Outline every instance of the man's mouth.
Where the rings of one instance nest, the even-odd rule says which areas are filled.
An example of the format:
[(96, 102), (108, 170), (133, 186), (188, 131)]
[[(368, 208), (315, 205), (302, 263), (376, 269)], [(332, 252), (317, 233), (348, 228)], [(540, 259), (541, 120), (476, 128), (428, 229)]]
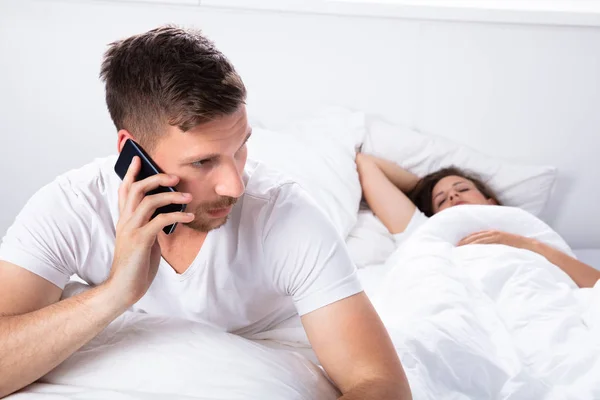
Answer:
[(211, 217), (216, 218), (221, 218), (226, 216), (230, 213), (233, 206), (229, 206), (227, 207), (208, 210), (207, 212)]

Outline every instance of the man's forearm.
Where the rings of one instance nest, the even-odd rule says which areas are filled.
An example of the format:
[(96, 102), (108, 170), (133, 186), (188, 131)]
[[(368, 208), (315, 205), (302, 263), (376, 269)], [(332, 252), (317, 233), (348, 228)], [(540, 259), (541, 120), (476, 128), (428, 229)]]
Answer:
[(127, 309), (127, 305), (121, 303), (108, 286), (104, 285), (36, 311), (21, 315), (0, 316), (0, 398), (20, 389), (40, 378), (57, 366), (77, 350), (92, 339), (110, 323)]
[(535, 252), (545, 257), (548, 261), (562, 269), (566, 273), (567, 273), (579, 287), (593, 287), (600, 278), (600, 272), (592, 267), (544, 243), (534, 240), (530, 240), (528, 243), (527, 249)]
[(341, 400), (411, 400), (412, 398), (411, 391), (407, 384), (399, 382), (375, 381), (371, 381), (357, 386), (338, 399)]

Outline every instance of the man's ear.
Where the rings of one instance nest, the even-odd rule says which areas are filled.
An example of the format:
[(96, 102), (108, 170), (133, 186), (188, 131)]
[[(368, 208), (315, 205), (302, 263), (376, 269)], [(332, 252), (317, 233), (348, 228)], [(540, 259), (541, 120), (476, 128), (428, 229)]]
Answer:
[(128, 131), (124, 129), (122, 129), (118, 131), (118, 138), (117, 145), (119, 154), (122, 150), (128, 138), (134, 140), (133, 135)]

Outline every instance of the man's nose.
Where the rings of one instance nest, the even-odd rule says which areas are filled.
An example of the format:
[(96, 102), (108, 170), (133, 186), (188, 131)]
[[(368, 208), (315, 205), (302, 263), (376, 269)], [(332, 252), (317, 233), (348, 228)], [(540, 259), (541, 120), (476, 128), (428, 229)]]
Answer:
[(216, 193), (221, 196), (226, 196), (236, 198), (241, 197), (245, 190), (245, 186), (241, 174), (239, 173), (235, 161), (222, 166), (216, 187), (215, 188)]

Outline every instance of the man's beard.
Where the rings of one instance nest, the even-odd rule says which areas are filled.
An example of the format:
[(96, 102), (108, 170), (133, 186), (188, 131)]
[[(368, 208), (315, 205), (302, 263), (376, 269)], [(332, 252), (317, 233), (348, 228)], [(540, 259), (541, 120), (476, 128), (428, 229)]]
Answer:
[(209, 210), (222, 209), (232, 206), (236, 203), (238, 199), (233, 197), (223, 196), (219, 201), (201, 204), (197, 206), (194, 212), (195, 216), (194, 220), (185, 224), (188, 227), (200, 232), (208, 232), (211, 230), (216, 229), (222, 226), (227, 222), (229, 215), (222, 218), (212, 218), (208, 213)]

